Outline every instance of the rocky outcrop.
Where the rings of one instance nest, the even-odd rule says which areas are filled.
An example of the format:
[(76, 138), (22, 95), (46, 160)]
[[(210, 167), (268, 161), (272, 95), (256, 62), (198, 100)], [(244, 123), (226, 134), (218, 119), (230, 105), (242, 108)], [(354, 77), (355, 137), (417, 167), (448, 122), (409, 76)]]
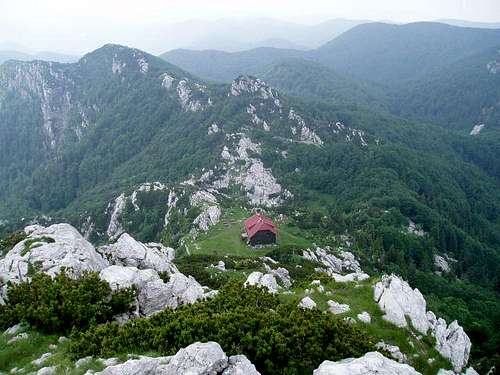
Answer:
[(434, 264), (437, 269), (441, 272), (447, 273), (450, 272), (451, 269), (449, 264), (445, 258), (439, 255), (434, 255)]
[(186, 276), (181, 273), (175, 273), (171, 275), (169, 281), (166, 283), (162, 280), (156, 271), (152, 269), (142, 270), (132, 267), (126, 267), (114, 265), (106, 268), (100, 272), (100, 278), (108, 282), (113, 290), (135, 286), (138, 292), (135, 303), (136, 307), (136, 311), (130, 316), (120, 318), (125, 319), (133, 317), (144, 316), (148, 316), (168, 308), (174, 309), (183, 304), (190, 304), (202, 299), (208, 298), (214, 294), (210, 292), (205, 292), (204, 288), (191, 276)]
[[(142, 356), (137, 359), (131, 359), (121, 364), (110, 366), (104, 369), (103, 371), (96, 373), (96, 375), (153, 375), (157, 373), (156, 371), (158, 367), (169, 362), (172, 357), (157, 357), (155, 358)], [(90, 375), (95, 373), (88, 371), (85, 375)]]
[(293, 126), (291, 129), (293, 136), (298, 135), (298, 142), (319, 146), (323, 145), (323, 142), (317, 134), (311, 129), (307, 126), (303, 118), (292, 109), (291, 108), (288, 115), (288, 119), (296, 123), (300, 130), (298, 133), (296, 126)]
[[(339, 256), (334, 255), (329, 247), (322, 248), (317, 247), (314, 249), (307, 249), (303, 251), (303, 258), (315, 262), (322, 264), (322, 267), (315, 268), (317, 272), (322, 272), (327, 274), (338, 282), (349, 282), (360, 281), (368, 279), (370, 277), (366, 273), (362, 272), (360, 265), (353, 254), (346, 251), (342, 251), (338, 254)], [(340, 273), (347, 271), (355, 271), (344, 275)]]
[[(157, 358), (142, 356), (136, 359), (131, 359), (121, 364), (110, 366), (94, 375), (178, 375), (182, 374), (189, 375), (259, 375), (253, 364), (243, 355), (236, 355), (228, 358), (218, 343), (214, 342), (202, 343), (198, 342), (180, 350), (173, 356)], [(91, 371), (88, 371), (86, 375), (95, 374)]]
[(369, 313), (365, 311), (358, 314), (357, 315), (358, 320), (359, 320), (364, 323), (369, 324), (371, 323), (371, 317)]
[(441, 318), (437, 319), (433, 312), (429, 311), (427, 315), (430, 327), (433, 335), (436, 339), (436, 348), (442, 356), (450, 360), (456, 372), (461, 371), (468, 361), (471, 348), (471, 341), (463, 329), (456, 320), (448, 325), (445, 320)]
[(468, 361), (471, 347), (471, 343), (469, 338), (457, 321), (452, 322), (449, 327), (443, 319), (437, 319), (433, 312), (426, 312), (426, 301), (418, 289), (413, 289), (402, 279), (394, 275), (384, 275), (381, 280), (374, 286), (374, 299), (385, 314), (382, 318), (400, 327), (407, 327), (407, 319), (408, 317), (413, 327), (422, 334), (426, 334), (429, 330), (436, 340), (436, 348), (444, 358), (449, 359), (453, 365), (455, 371), (459, 372), (464, 368)]
[(265, 268), (267, 273), (272, 275), (280, 281), (284, 288), (290, 288), (292, 285), (292, 281), (290, 277), (289, 272), (288, 270), (282, 267), (278, 267), (277, 269), (273, 269), (266, 264), (264, 262), (264, 266)]
[(269, 293), (274, 294), (278, 294), (278, 286), (277, 282), (275, 278), (272, 274), (265, 274), (265, 275), (261, 272), (255, 271), (250, 274), (244, 284), (244, 286), (255, 286), (265, 288), (267, 289)]
[(412, 367), (406, 364), (401, 364), (385, 357), (381, 354), (377, 352), (370, 352), (361, 357), (356, 359), (352, 358), (342, 360), (337, 362), (325, 361), (313, 372), (313, 375), (381, 375), (422, 375)]
[(243, 355), (230, 356), (228, 362), (228, 366), (222, 373), (222, 375), (258, 375), (260, 374), (256, 369), (254, 365)]
[(123, 229), (120, 222), (120, 218), (122, 213), (125, 208), (126, 204), (126, 197), (124, 193), (117, 197), (113, 203), (108, 205), (107, 211), (110, 215), (110, 219), (108, 227), (106, 233), (111, 240), (116, 239), (119, 235), (123, 233)]
[(374, 298), (380, 308), (385, 314), (382, 318), (400, 327), (407, 327), (407, 323), (406, 316), (410, 319), (413, 327), (422, 334), (427, 334), (429, 327), (428, 320), (426, 314), (426, 302), (423, 296), (418, 289), (413, 289), (404, 281), (398, 277), (393, 275), (390, 276), (384, 275), (381, 280), (374, 286)]
[(397, 360), (400, 363), (408, 363), (408, 359), (406, 355), (405, 354), (401, 352), (400, 348), (398, 346), (386, 344), (384, 341), (382, 341), (375, 344), (376, 349), (383, 350), (389, 353), (393, 359)]
[(317, 305), (316, 304), (309, 296), (306, 296), (299, 302), (298, 307), (304, 309), (308, 309), (312, 310), (312, 309), (316, 308)]
[(160, 366), (155, 373), (159, 375), (170, 375), (187, 374), (200, 375), (204, 374), (209, 375), (215, 375), (220, 373), (228, 367), (228, 358), (220, 346), (220, 345), (214, 342), (202, 343), (197, 342), (177, 352), (175, 356), (172, 357), (167, 365)]
[(55, 224), (48, 227), (36, 226), (26, 227), (28, 237), (14, 246), (0, 262), (1, 282), (5, 284), (9, 281), (17, 283), (29, 279), (29, 271), (32, 267), (53, 276), (59, 273), (64, 267), (71, 276), (78, 277), (85, 271), (100, 271), (109, 264), (95, 249), (75, 228), (68, 224)]
[(216, 197), (211, 193), (207, 191), (200, 190), (194, 193), (190, 198), (191, 206), (200, 208), (201, 212), (195, 219), (193, 223), (199, 229), (203, 231), (207, 231), (211, 226), (215, 225), (219, 222), (221, 214), (221, 210), (218, 205)]
[(341, 304), (332, 300), (328, 300), (327, 303), (329, 307), (328, 310), (330, 312), (333, 314), (342, 314), (347, 312), (350, 311), (350, 306), (346, 304)]
[(477, 124), (479, 125), (474, 125), (473, 129), (470, 132), (470, 134), (471, 136), (475, 136), (481, 133), (481, 132), (485, 126), (485, 124)]
[(257, 78), (252, 77), (248, 76), (241, 76), (232, 82), (230, 90), (230, 95), (235, 96), (239, 96), (247, 94), (253, 95), (258, 98), (266, 100), (269, 99), (277, 100), (277, 94), (263, 81)]
[[(246, 193), (248, 199), (251, 205), (256, 206), (272, 207), (281, 203), (283, 199), (293, 196), (290, 192), (285, 189), (279, 184), (269, 168), (265, 168), (263, 163), (258, 157), (261, 151), (260, 145), (253, 142), (249, 137), (244, 134), (237, 134), (231, 135), (227, 135), (228, 140), (233, 140), (231, 148), (225, 146), (222, 151), (221, 155), (226, 173), (222, 178), (228, 182), (232, 181), (241, 186)], [(239, 137), (239, 142), (235, 142)]]
[(173, 262), (175, 255), (175, 250), (156, 243), (152, 243), (144, 244), (136, 240), (128, 234), (125, 233), (120, 236), (116, 243), (99, 247), (97, 251), (112, 264), (116, 265), (136, 267), (140, 269), (153, 269), (158, 272), (167, 272), (169, 275), (178, 271)]

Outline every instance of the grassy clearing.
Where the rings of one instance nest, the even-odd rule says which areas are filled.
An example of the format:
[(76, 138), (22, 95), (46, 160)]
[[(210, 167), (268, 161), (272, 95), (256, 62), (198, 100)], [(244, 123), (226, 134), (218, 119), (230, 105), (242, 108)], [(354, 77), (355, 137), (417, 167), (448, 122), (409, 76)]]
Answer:
[[(195, 241), (191, 239), (186, 240), (186, 245), (191, 255), (199, 254), (210, 255), (220, 255), (218, 256), (232, 255), (244, 257), (256, 257), (263, 256), (273, 248), (269, 247), (259, 249), (251, 248), (245, 242), (241, 240), (241, 234), (244, 230), (244, 220), (251, 216), (251, 212), (241, 209), (231, 209), (226, 212), (218, 224), (212, 227), (208, 232), (199, 234)], [(311, 242), (302, 237), (297, 229), (292, 227), (286, 222), (279, 222), (275, 220), (278, 230), (278, 245), (282, 246), (289, 245), (294, 245), (302, 247), (311, 247)]]

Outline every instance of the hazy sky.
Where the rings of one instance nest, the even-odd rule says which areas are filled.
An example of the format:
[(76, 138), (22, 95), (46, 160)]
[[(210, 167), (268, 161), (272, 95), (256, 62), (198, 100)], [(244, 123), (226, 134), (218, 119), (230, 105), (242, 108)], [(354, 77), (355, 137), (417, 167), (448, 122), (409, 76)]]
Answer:
[[(122, 43), (146, 49), (156, 53), (181, 45), (183, 34), (189, 32), (186, 28), (193, 23), (182, 23), (189, 20), (216, 20), (222, 18), (241, 18), (241, 23), (250, 17), (266, 17), (302, 23), (318, 22), (330, 18), (338, 17), (356, 19), (389, 20), (404, 22), (448, 18), (488, 22), (500, 22), (500, 0), (142, 0), (0, 0), (0, 43), (15, 43), (34, 50), (49, 50), (68, 53), (81, 54), (109, 42)], [(158, 45), (158, 41), (163, 37), (165, 33), (165, 47)]]

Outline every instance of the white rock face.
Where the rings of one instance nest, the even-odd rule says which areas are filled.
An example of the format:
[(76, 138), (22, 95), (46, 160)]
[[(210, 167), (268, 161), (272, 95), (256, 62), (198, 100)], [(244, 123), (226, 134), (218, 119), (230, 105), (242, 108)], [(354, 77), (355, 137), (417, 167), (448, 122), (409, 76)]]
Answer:
[(308, 296), (306, 296), (299, 302), (298, 307), (305, 309), (312, 309), (316, 308), (317, 304)]
[(282, 267), (278, 267), (277, 269), (272, 269), (265, 263), (264, 262), (264, 266), (265, 268), (267, 273), (272, 275), (276, 278), (280, 280), (284, 288), (290, 288), (292, 285), (292, 281), (289, 274), (288, 270)]
[(358, 320), (359, 320), (364, 323), (369, 324), (371, 323), (371, 317), (369, 313), (365, 311), (363, 312), (358, 314), (357, 316)]
[(398, 277), (393, 275), (390, 276), (384, 275), (381, 280), (374, 286), (374, 299), (385, 314), (382, 318), (400, 327), (407, 327), (406, 317), (410, 318), (413, 327), (421, 333), (426, 335), (429, 328), (428, 320), (426, 314), (426, 301), (418, 289), (413, 289), (404, 281)]
[(43, 354), (37, 359), (32, 361), (31, 364), (36, 365), (34, 366), (39, 366), (42, 364), (51, 357), (52, 357), (53, 354), (49, 352)]
[(21, 324), (17, 324), (5, 330), (3, 334), (8, 336), (12, 336), (16, 335), (21, 332), (22, 332), (23, 328)]
[(140, 269), (153, 269), (159, 272), (167, 272), (169, 275), (178, 271), (173, 262), (175, 255), (175, 249), (164, 247), (163, 245), (155, 243), (144, 244), (136, 240), (128, 234), (125, 233), (120, 236), (116, 243), (99, 247), (97, 251), (112, 264), (116, 265), (136, 267)]
[(401, 352), (400, 348), (398, 346), (386, 344), (384, 341), (380, 341), (382, 342), (378, 342), (375, 346), (377, 349), (384, 350), (390, 353), (391, 357), (396, 360), (400, 363), (408, 363), (408, 359), (406, 355), (405, 354)]
[(342, 360), (337, 362), (325, 361), (313, 372), (313, 375), (422, 375), (412, 367), (406, 364), (401, 364), (385, 357), (381, 354), (377, 352), (370, 352), (361, 357), (356, 359), (352, 358)]
[(190, 201), (191, 205), (197, 207), (201, 208), (202, 212), (195, 218), (193, 224), (203, 231), (207, 231), (211, 226), (215, 225), (219, 222), (221, 214), (221, 210), (218, 205), (216, 197), (211, 193), (207, 191), (201, 190), (196, 192), (191, 196)]
[(455, 372), (459, 372), (467, 365), (471, 347), (471, 343), (469, 338), (460, 325), (455, 321), (448, 326), (443, 319), (437, 319), (433, 312), (426, 312), (426, 302), (421, 293), (416, 289), (411, 289), (407, 282), (394, 275), (389, 276), (384, 275), (381, 281), (374, 286), (374, 298), (383, 312), (385, 312), (384, 319), (400, 327), (407, 327), (406, 317), (408, 317), (415, 329), (425, 335), (430, 328), (432, 334), (436, 339), (436, 348), (444, 358), (449, 359), (453, 365)]
[[(242, 355), (237, 355), (229, 357), (229, 364), (227, 368), (222, 372), (222, 375), (261, 375), (256, 369), (254, 365), (248, 360), (246, 356)], [(468, 374), (471, 375), (473, 374)]]
[(230, 91), (230, 95), (235, 96), (239, 96), (243, 94), (253, 94), (262, 99), (276, 99), (275, 93), (273, 91), (265, 82), (257, 78), (246, 76), (242, 76), (237, 79), (233, 81), (231, 87)]
[(167, 73), (165, 73), (160, 77), (162, 80), (162, 85), (165, 89), (170, 90), (172, 87), (175, 80), (175, 78), (171, 76)]
[(98, 375), (152, 375), (156, 374), (156, 369), (160, 366), (169, 362), (172, 357), (159, 357), (155, 358), (147, 357), (141, 357), (138, 359), (131, 359), (121, 364), (116, 365), (107, 367), (102, 371), (95, 374)]
[(106, 232), (108, 236), (112, 240), (116, 238), (122, 233), (123, 233), (123, 229), (121, 225), (119, 220), (122, 213), (125, 208), (126, 204), (126, 198), (124, 193), (116, 198), (112, 206), (111, 211), (110, 221)]
[[(360, 265), (352, 253), (345, 251), (340, 252), (339, 257), (338, 257), (332, 253), (329, 247), (324, 248), (317, 247), (314, 249), (307, 249), (303, 251), (303, 258), (320, 263), (324, 266), (315, 270), (318, 272), (322, 272), (327, 274), (338, 282), (352, 282), (365, 280), (369, 278), (367, 274), (362, 272)], [(346, 271), (355, 271), (346, 275), (342, 275), (341, 273)]]
[(56, 374), (57, 368), (56, 366), (51, 366), (49, 367), (44, 367), (40, 369), (36, 372), (36, 375), (51, 375)]
[(168, 308), (174, 309), (183, 304), (190, 304), (202, 299), (209, 298), (214, 293), (206, 293), (201, 285), (191, 276), (187, 277), (181, 273), (175, 273), (170, 276), (170, 280), (166, 283), (162, 281), (157, 272), (152, 269), (140, 270), (134, 267), (125, 267), (116, 265), (103, 269), (100, 274), (100, 278), (108, 282), (113, 290), (130, 287), (134, 284), (138, 290), (138, 294), (136, 303), (137, 309), (133, 316), (148, 316)]
[(441, 272), (447, 273), (451, 271), (451, 268), (447, 260), (443, 257), (439, 255), (435, 255), (434, 258), (434, 263), (437, 269)]
[(197, 342), (179, 351), (176, 355), (172, 357), (167, 365), (162, 365), (157, 369), (156, 374), (161, 375), (177, 375), (181, 374), (198, 375), (216, 375), (220, 373), (228, 367), (228, 358), (218, 343), (212, 342), (203, 343)]
[(264, 165), (258, 157), (261, 151), (260, 145), (253, 142), (244, 134), (228, 134), (226, 138), (235, 140), (239, 138), (239, 142), (234, 141), (231, 149), (225, 145), (221, 155), (226, 173), (223, 179), (225, 187), (229, 186), (230, 181), (240, 185), (245, 192), (251, 205), (263, 207), (271, 207), (276, 206), (282, 202), (284, 198), (292, 197), (293, 195), (279, 184), (270, 169), (264, 167)]
[(255, 271), (250, 274), (244, 284), (244, 286), (254, 286), (263, 287), (267, 289), (269, 293), (274, 294), (278, 293), (278, 285), (275, 278), (272, 274), (267, 274), (265, 275), (261, 272)]
[[(87, 240), (86, 241), (75, 228), (68, 224), (55, 224), (46, 228), (41, 226), (27, 228), (29, 235), (26, 239), (15, 245), (0, 262), (0, 272), (3, 284), (9, 281), (16, 283), (24, 281), (29, 278), (28, 274), (29, 264), (37, 266), (43, 272), (53, 276), (59, 273), (62, 267), (66, 268), (69, 274), (77, 278), (85, 271), (99, 271), (105, 268), (108, 264)], [(43, 239), (44, 237), (52, 240)]]
[[(299, 142), (303, 143), (308, 144), (319, 146), (323, 145), (323, 141), (320, 138), (313, 130), (306, 126), (305, 120), (292, 109), (290, 109), (288, 117), (289, 120), (296, 122), (299, 127), (300, 127)], [(297, 133), (295, 128), (293, 128), (292, 132), (294, 135)]]
[(328, 311), (334, 314), (341, 314), (350, 311), (350, 306), (346, 304), (341, 304), (332, 300), (327, 301), (327, 303), (329, 306)]
[(192, 90), (189, 86), (186, 80), (182, 80), (178, 82), (177, 91), (179, 100), (184, 111), (198, 112), (204, 109), (204, 107), (199, 100), (192, 100)]
[(471, 348), (471, 342), (469, 338), (457, 321), (453, 321), (448, 327), (445, 320), (441, 318), (437, 319), (433, 312), (429, 311), (427, 314), (428, 320), (433, 334), (436, 339), (436, 348), (442, 356), (450, 360), (456, 372), (460, 372), (467, 363), (468, 361)]
[(407, 232), (416, 236), (421, 237), (425, 236), (425, 231), (424, 231), (418, 227), (416, 223), (411, 220), (409, 220), (409, 224), (407, 228)]
[(478, 124), (480, 125), (475, 125), (471, 131), (470, 134), (472, 136), (478, 135), (482, 131), (485, 126), (485, 124)]
[(140, 355), (138, 359), (131, 359), (121, 364), (116, 364), (110, 365), (102, 371), (94, 375), (215, 375), (219, 374), (226, 375), (260, 375), (253, 364), (243, 355), (238, 355), (232, 356), (228, 359), (226, 355), (222, 350), (219, 344), (212, 342), (202, 343), (198, 342), (178, 351), (175, 356), (153, 358)]

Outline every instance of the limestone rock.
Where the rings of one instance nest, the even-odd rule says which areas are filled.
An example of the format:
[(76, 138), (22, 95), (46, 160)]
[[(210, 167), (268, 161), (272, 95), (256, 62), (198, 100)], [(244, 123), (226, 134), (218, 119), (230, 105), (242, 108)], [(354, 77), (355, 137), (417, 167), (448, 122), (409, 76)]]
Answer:
[(358, 314), (357, 317), (360, 321), (366, 323), (366, 324), (370, 324), (371, 322), (371, 317), (369, 313), (365, 311), (363, 312)]
[(106, 233), (110, 239), (114, 239), (118, 237), (123, 231), (120, 221), (119, 222), (122, 213), (125, 208), (127, 199), (124, 193), (117, 197), (112, 205), (110, 204), (107, 209), (107, 212), (110, 212), (110, 221)]
[(39, 366), (42, 364), (51, 357), (52, 357), (53, 354), (49, 352), (43, 354), (37, 359), (32, 361), (31, 364), (36, 365), (34, 366)]
[(105, 368), (103, 371), (96, 373), (96, 375), (155, 375), (158, 367), (169, 362), (171, 357), (159, 357), (155, 358), (147, 357), (141, 357), (138, 359), (131, 359), (121, 364), (116, 365)]
[(327, 303), (329, 306), (328, 312), (329, 311), (334, 314), (341, 314), (350, 311), (350, 306), (346, 304), (341, 304), (332, 300), (327, 301)]
[(310, 297), (306, 296), (299, 302), (298, 307), (305, 309), (312, 309), (316, 308), (317, 305)]
[(21, 340), (24, 340), (29, 338), (29, 335), (26, 333), (21, 333), (11, 338), (8, 342), (8, 344), (11, 344)]
[(407, 327), (406, 317), (410, 318), (411, 323), (416, 330), (423, 334), (427, 334), (429, 326), (426, 314), (426, 301), (418, 289), (413, 289), (402, 279), (394, 275), (389, 276), (384, 275), (381, 280), (374, 286), (374, 299), (385, 314), (383, 318), (399, 327)]
[(254, 365), (248, 360), (246, 356), (242, 355), (237, 355), (229, 357), (229, 364), (227, 368), (222, 372), (222, 375), (261, 375), (256, 369)]
[(439, 255), (434, 255), (434, 263), (437, 269), (442, 272), (446, 273), (450, 272), (451, 268), (447, 260), (443, 257)]
[[(360, 265), (352, 253), (345, 251), (340, 252), (339, 257), (338, 257), (332, 253), (329, 247), (322, 248), (318, 247), (314, 249), (307, 249), (303, 251), (303, 258), (322, 264), (324, 266), (315, 270), (317, 271), (326, 273), (337, 282), (352, 282), (367, 280), (370, 276), (362, 272)], [(354, 271), (346, 275), (340, 274), (347, 271)]]
[(51, 366), (49, 367), (44, 367), (40, 369), (36, 372), (36, 375), (52, 375), (56, 374), (57, 368), (56, 366)]
[(290, 288), (292, 285), (292, 281), (289, 274), (288, 270), (282, 267), (280, 267), (276, 269), (272, 269), (266, 264), (264, 264), (267, 273), (272, 275), (276, 278), (280, 280), (284, 288)]
[(278, 293), (278, 285), (275, 278), (272, 274), (267, 274), (265, 275), (261, 272), (255, 271), (250, 274), (244, 284), (244, 286), (254, 286), (263, 287), (267, 289), (269, 293), (274, 294)]
[(115, 265), (136, 267), (140, 269), (153, 269), (159, 272), (167, 272), (169, 275), (178, 271), (173, 262), (175, 255), (175, 250), (156, 243), (144, 244), (136, 240), (128, 234), (124, 232), (119, 238), (116, 243), (99, 247), (97, 251), (103, 255), (110, 263)]
[(216, 375), (223, 371), (228, 365), (228, 358), (218, 343), (212, 342), (202, 343), (198, 342), (180, 350), (170, 360), (168, 364), (158, 367), (156, 371), (157, 375), (177, 375), (181, 374), (200, 375)]
[(134, 285), (138, 288), (139, 292), (147, 283), (161, 279), (155, 270), (140, 270), (135, 267), (127, 267), (114, 265), (103, 269), (100, 273), (100, 278), (108, 282), (112, 290), (116, 290), (122, 288), (128, 288)]
[(63, 267), (74, 277), (78, 277), (85, 271), (100, 271), (108, 265), (106, 260), (101, 257), (94, 248), (75, 228), (68, 224), (55, 224), (45, 228), (40, 226), (28, 228), (29, 234), (27, 238), (14, 246), (0, 262), (0, 272), (4, 284), (10, 281), (16, 283), (29, 279), (28, 273), (29, 265), (36, 266), (40, 271), (53, 276), (59, 273)]
[(389, 276), (384, 275), (381, 281), (374, 286), (374, 299), (385, 314), (383, 318), (392, 323), (400, 327), (407, 327), (406, 317), (409, 318), (413, 327), (421, 333), (426, 335), (429, 328), (436, 341), (436, 348), (442, 356), (450, 360), (454, 368), (455, 372), (459, 372), (464, 368), (468, 361), (471, 347), (471, 343), (469, 338), (457, 321), (453, 322), (448, 326), (445, 320), (435, 317), (434, 313), (426, 311), (426, 301), (418, 289), (411, 289), (407, 282), (394, 275)]
[(406, 364), (401, 364), (385, 357), (381, 354), (377, 352), (370, 352), (361, 357), (356, 359), (352, 358), (342, 360), (337, 362), (325, 361), (313, 372), (313, 375), (422, 375), (412, 367)]
[(17, 324), (5, 330), (3, 334), (5, 335), (12, 336), (16, 335), (22, 331), (23, 329), (22, 325), (21, 324)]
[(377, 349), (384, 350), (390, 353), (391, 357), (401, 363), (408, 363), (408, 359), (406, 355), (400, 351), (400, 349), (398, 346), (386, 344), (384, 341), (379, 341), (375, 346)]
[(214, 293), (206, 293), (201, 285), (191, 276), (187, 277), (181, 273), (177, 272), (171, 275), (169, 281), (166, 283), (162, 281), (157, 272), (151, 269), (144, 270), (140, 270), (134, 267), (111, 266), (100, 272), (100, 278), (108, 282), (113, 290), (130, 287), (134, 284), (137, 288), (138, 292), (136, 303), (137, 309), (135, 316), (148, 316), (167, 308), (175, 309), (182, 304), (190, 304), (202, 299), (211, 297)]
[(471, 341), (463, 329), (456, 320), (449, 324), (448, 327), (445, 320), (441, 318), (437, 319), (435, 315), (430, 310), (427, 314), (428, 319), (433, 335), (436, 339), (436, 348), (442, 356), (450, 360), (456, 372), (460, 372), (467, 363), (468, 361), (471, 348)]

